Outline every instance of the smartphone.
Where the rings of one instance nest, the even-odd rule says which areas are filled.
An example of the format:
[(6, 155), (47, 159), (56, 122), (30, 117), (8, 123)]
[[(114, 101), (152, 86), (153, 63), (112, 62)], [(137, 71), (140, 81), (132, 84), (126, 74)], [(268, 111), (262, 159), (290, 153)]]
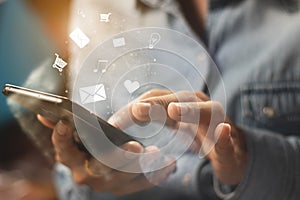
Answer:
[[(136, 139), (119, 129), (111, 125), (100, 117), (92, 113), (88, 110), (77, 104), (66, 97), (60, 96), (26, 88), (13, 85), (7, 84), (3, 87), (2, 92), (3, 94), (17, 102), (27, 109), (35, 113), (35, 114), (39, 114), (49, 119), (54, 122), (57, 122), (61, 119), (65, 119), (69, 121), (75, 127), (74, 119), (79, 120), (88, 130), (86, 131), (92, 131), (96, 133), (104, 134), (113, 144), (119, 146), (129, 141), (137, 141)], [(76, 114), (71, 111), (76, 109)], [(86, 120), (88, 119), (97, 119), (95, 120)]]

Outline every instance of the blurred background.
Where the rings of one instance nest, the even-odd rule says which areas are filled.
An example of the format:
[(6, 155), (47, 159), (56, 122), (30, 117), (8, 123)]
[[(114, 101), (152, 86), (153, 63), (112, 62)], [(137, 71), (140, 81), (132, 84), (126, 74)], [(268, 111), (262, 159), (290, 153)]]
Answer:
[[(59, 44), (52, 39), (54, 34), (59, 34), (64, 31), (58, 25), (52, 22), (59, 21), (64, 24), (64, 16), (68, 16), (68, 1), (62, 0), (45, 1), (33, 0), (0, 0), (0, 64), (1, 68), (0, 77), (0, 86), (2, 87), (7, 83), (18, 85), (22, 85), (31, 72), (45, 60), (50, 55), (54, 55), (54, 51)], [(21, 130), (7, 104), (5, 96), (1, 94), (0, 97), (0, 164), (0, 199), (55, 199), (54, 190), (52, 184), (51, 165), (42, 155), (42, 154), (26, 135)], [(55, 11), (51, 14), (47, 10)], [(56, 20), (58, 16), (62, 20)]]

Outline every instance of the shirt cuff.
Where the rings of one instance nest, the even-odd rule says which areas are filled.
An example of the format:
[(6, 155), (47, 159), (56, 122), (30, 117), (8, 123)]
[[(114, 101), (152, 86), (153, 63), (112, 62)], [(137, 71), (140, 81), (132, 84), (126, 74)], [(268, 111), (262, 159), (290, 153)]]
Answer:
[(235, 190), (237, 186), (231, 186), (223, 184), (219, 181), (215, 175), (213, 175), (213, 187), (216, 194), (220, 199), (227, 200), (232, 199), (232, 198), (235, 194)]
[(291, 189), (294, 170), (292, 168), (293, 159), (291, 157), (293, 154), (290, 149), (285, 138), (278, 134), (264, 130), (256, 129), (244, 129), (246, 139), (248, 155), (248, 164), (245, 175), (242, 181), (230, 196), (225, 198), (232, 199), (243, 199), (247, 200), (258, 199), (270, 200), (277, 199), (285, 199), (287, 194)]

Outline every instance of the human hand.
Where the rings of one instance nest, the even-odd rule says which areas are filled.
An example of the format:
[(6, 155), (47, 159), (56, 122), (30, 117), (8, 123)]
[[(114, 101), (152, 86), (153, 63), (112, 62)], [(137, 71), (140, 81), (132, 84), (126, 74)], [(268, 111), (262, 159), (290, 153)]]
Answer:
[[(244, 135), (229, 119), (225, 117), (224, 110), (220, 103), (212, 101), (203, 93), (199, 92), (184, 92), (172, 93), (164, 91), (159, 91), (155, 90), (145, 94), (146, 98), (141, 98), (131, 104), (126, 108), (132, 117), (131, 121), (125, 118), (116, 120), (117, 125), (124, 128), (129, 126), (132, 121), (139, 123), (144, 123), (153, 120), (159, 121), (159, 113), (155, 116), (151, 110), (153, 107), (158, 105), (165, 110), (169, 118), (164, 123), (175, 128), (181, 126), (185, 127), (186, 133), (195, 135), (195, 144), (193, 145), (193, 149), (199, 151), (202, 155), (206, 155), (210, 161), (215, 175), (222, 183), (232, 185), (238, 184), (242, 179), (245, 173), (247, 164), (247, 153)], [(187, 127), (197, 125), (196, 134), (192, 133), (195, 129)]]
[[(78, 147), (73, 140), (79, 140), (77, 134), (73, 129), (73, 128), (67, 121), (61, 120), (56, 124), (39, 115), (38, 114), (38, 119), (46, 126), (53, 129), (52, 138), (52, 143), (53, 143), (56, 155), (56, 160), (70, 168), (74, 181), (79, 184), (84, 184), (88, 185), (96, 191), (100, 192), (110, 192), (119, 195), (123, 195), (135, 192), (152, 187), (153, 185), (161, 182), (174, 170), (175, 166), (174, 160), (170, 159), (164, 161), (168, 163), (166, 167), (151, 173), (151, 182), (141, 173), (130, 173), (119, 171), (105, 165), (94, 158), (90, 155), (78, 149)], [(121, 164), (125, 166), (135, 166), (139, 165), (138, 153), (151, 153), (153, 156), (153, 160), (160, 157), (159, 150), (155, 147), (151, 146), (144, 149), (139, 142), (131, 141), (121, 146), (121, 148), (125, 150), (125, 153), (130, 152), (129, 156), (116, 154), (113, 150), (107, 153), (107, 157), (112, 159), (117, 164)], [(151, 160), (150, 162), (147, 164), (151, 164)]]

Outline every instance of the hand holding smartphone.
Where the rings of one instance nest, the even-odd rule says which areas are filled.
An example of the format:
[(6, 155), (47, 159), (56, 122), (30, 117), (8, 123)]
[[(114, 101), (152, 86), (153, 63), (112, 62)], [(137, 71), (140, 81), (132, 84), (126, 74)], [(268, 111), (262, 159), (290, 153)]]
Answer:
[[(61, 119), (65, 119), (69, 121), (75, 128), (74, 122), (74, 118), (84, 124), (88, 129), (105, 135), (114, 145), (120, 146), (125, 143), (131, 141), (136, 141), (135, 139), (126, 133), (121, 130), (116, 128), (108, 123), (103, 119), (87, 110), (81, 106), (65, 97), (43, 92), (13, 85), (7, 84), (2, 88), (2, 93), (20, 104), (24, 107), (36, 114), (39, 114), (46, 118), (47, 118), (54, 122), (57, 122)], [(90, 119), (91, 117), (96, 118), (98, 125), (85, 119)], [(71, 111), (76, 108), (76, 114)], [(98, 123), (100, 126), (99, 128)]]

